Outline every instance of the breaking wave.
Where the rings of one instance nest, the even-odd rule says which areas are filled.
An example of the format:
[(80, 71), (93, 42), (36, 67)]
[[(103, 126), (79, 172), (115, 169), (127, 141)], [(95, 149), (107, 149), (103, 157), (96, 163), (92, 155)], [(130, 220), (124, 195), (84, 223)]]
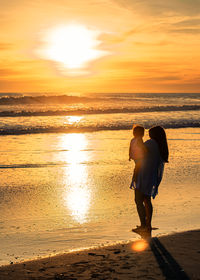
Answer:
[[(115, 125), (110, 124), (109, 126), (103, 125), (88, 126), (76, 127), (44, 127), (24, 128), (20, 128), (0, 129), (0, 135), (19, 135), (30, 134), (51, 133), (76, 133), (93, 132), (107, 130), (129, 130), (132, 128), (132, 124), (123, 124)], [(196, 127), (200, 127), (200, 121), (196, 120), (191, 121), (187, 120), (189, 121), (181, 122), (161, 122), (163, 123), (148, 122), (148, 125), (144, 123), (145, 124), (141, 123), (140, 124), (145, 126), (146, 130), (152, 126), (157, 124), (161, 125), (165, 128), (179, 128)]]
[(174, 105), (170, 106), (157, 106), (145, 107), (123, 108), (108, 108), (110, 109), (103, 108), (97, 109), (89, 108), (91, 109), (65, 110), (57, 110), (35, 111), (30, 111), (24, 110), (20, 111), (15, 110), (9, 111), (0, 111), (0, 117), (18, 117), (22, 116), (24, 117), (29, 116), (27, 117), (36, 116), (63, 116), (80, 115), (101, 114), (108, 114), (127, 113), (131, 113), (158, 112), (168, 112), (183, 111), (200, 110), (200, 105), (180, 105), (172, 106)]

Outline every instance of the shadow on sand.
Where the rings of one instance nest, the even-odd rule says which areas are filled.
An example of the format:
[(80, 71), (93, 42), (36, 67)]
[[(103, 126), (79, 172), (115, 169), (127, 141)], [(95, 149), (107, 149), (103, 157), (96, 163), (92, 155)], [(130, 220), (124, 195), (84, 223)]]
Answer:
[(165, 279), (169, 280), (173, 279), (182, 280), (188, 280), (190, 279), (183, 269), (173, 257), (170, 253), (159, 240), (157, 237), (152, 238), (151, 236), (151, 232), (146, 232), (142, 231), (140, 232), (136, 232), (137, 234), (141, 236), (141, 238), (148, 242), (157, 262), (162, 272)]

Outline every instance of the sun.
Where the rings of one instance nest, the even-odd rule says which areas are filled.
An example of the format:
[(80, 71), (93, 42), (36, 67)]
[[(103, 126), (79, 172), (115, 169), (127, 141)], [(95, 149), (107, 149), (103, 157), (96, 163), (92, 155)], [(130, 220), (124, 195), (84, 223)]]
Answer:
[(50, 30), (43, 38), (43, 46), (37, 51), (42, 57), (53, 61), (58, 63), (63, 69), (76, 70), (86, 68), (88, 65), (88, 63), (102, 56), (106, 55), (106, 51), (100, 49), (101, 42), (98, 38), (100, 34), (99, 31), (95, 31), (90, 29), (83, 25), (72, 24), (68, 25), (59, 26)]

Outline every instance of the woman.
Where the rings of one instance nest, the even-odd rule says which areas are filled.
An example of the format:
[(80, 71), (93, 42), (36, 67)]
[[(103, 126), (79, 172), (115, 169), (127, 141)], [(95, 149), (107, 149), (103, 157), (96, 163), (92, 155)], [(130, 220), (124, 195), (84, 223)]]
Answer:
[(146, 232), (151, 233), (151, 221), (152, 217), (153, 209), (151, 201), (151, 195), (154, 199), (158, 191), (158, 187), (162, 179), (163, 172), (164, 168), (164, 163), (168, 161), (169, 152), (168, 151), (168, 146), (166, 136), (164, 129), (160, 126), (154, 126), (149, 131), (150, 140), (147, 140), (144, 144), (146, 148), (146, 154), (140, 168), (138, 172), (137, 179), (135, 183), (135, 201), (137, 209), (138, 214), (140, 219), (141, 225), (135, 229), (133, 229), (134, 232), (139, 233)]

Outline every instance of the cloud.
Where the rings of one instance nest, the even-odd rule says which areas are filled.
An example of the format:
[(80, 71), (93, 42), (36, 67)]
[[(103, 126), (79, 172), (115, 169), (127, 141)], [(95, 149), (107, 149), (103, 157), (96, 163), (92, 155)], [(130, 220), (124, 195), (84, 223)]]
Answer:
[(200, 28), (185, 28), (181, 29), (175, 28), (177, 29), (170, 29), (169, 32), (177, 33), (190, 34), (200, 34)]
[(195, 26), (197, 26), (195, 27), (200, 26), (200, 18), (188, 18), (190, 19), (180, 21), (175, 24), (177, 27), (189, 27), (193, 26), (193, 27)]
[(6, 77), (20, 75), (22, 74), (17, 71), (9, 68), (0, 68), (0, 76), (2, 77)]
[(149, 80), (151, 81), (162, 82), (177, 81), (182, 80), (182, 77), (177, 75), (172, 76), (164, 75), (160, 75), (162, 76), (147, 77), (145, 77), (145, 80)]
[[(124, 9), (132, 12), (133, 16), (133, 20), (132, 23), (130, 22), (129, 29), (122, 34), (120, 34), (112, 39), (112, 43), (120, 43), (131, 37), (135, 40), (138, 35), (142, 35), (147, 37), (151, 34), (152, 38), (148, 41), (150, 41), (154, 38), (156, 33), (160, 33), (162, 37), (167, 36), (171, 33), (187, 34), (196, 35), (200, 33), (200, 0), (167, 0), (169, 1), (157, 0), (113, 0), (115, 4), (117, 3), (121, 8), (122, 14), (125, 14)], [(141, 41), (137, 39), (138, 43)]]
[(193, 18), (191, 17), (186, 20), (182, 20), (171, 24), (168, 31), (176, 33), (196, 34), (200, 34), (200, 18)]
[(142, 46), (140, 47), (145, 46), (153, 46), (151, 47), (156, 46), (162, 47), (160, 46), (166, 46), (170, 44), (172, 42), (165, 40), (163, 40), (161, 41), (150, 42), (146, 41), (147, 42), (143, 41), (136, 41), (132, 42), (135, 44), (133, 45)]
[[(120, 78), (126, 80), (131, 80), (135, 82), (140, 83), (145, 81), (149, 84), (154, 84), (161, 83), (159, 84), (170, 83), (168, 82), (174, 83), (185, 80), (184, 74), (184, 70), (180, 71), (177, 67), (175, 70), (172, 64), (166, 62), (160, 63), (161, 62), (135, 61), (117, 61), (119, 62), (114, 62), (110, 66), (110, 70), (112, 70), (113, 75), (113, 79), (119, 80), (118, 79)], [(118, 71), (120, 68), (120, 76), (119, 78)]]
[(141, 13), (160, 17), (160, 16), (168, 14), (191, 15), (199, 15), (200, 13), (200, 0), (170, 0), (166, 1), (160, 0), (114, 0), (114, 2), (119, 4), (121, 6), (128, 9), (132, 9), (134, 13)]
[(119, 34), (113, 33), (104, 33), (100, 35), (98, 39), (103, 42), (107, 44), (117, 44), (123, 42), (124, 40), (123, 36)]
[(13, 44), (7, 43), (0, 43), (0, 51), (3, 51), (6, 50), (4, 51), (9, 50), (13, 47)]
[[(164, 71), (164, 73), (173, 74), (177, 72), (174, 70), (174, 66), (169, 62), (155, 61), (139, 61), (129, 60), (131, 61), (125, 60), (113, 60), (115, 61), (111, 61), (108, 65), (108, 67), (115, 69), (119, 69), (122, 70), (122, 69), (130, 71), (132, 68), (132, 70), (136, 69), (137, 70), (141, 70), (142, 72), (155, 73), (160, 73)], [(173, 67), (173, 70), (171, 70), (171, 67)]]

